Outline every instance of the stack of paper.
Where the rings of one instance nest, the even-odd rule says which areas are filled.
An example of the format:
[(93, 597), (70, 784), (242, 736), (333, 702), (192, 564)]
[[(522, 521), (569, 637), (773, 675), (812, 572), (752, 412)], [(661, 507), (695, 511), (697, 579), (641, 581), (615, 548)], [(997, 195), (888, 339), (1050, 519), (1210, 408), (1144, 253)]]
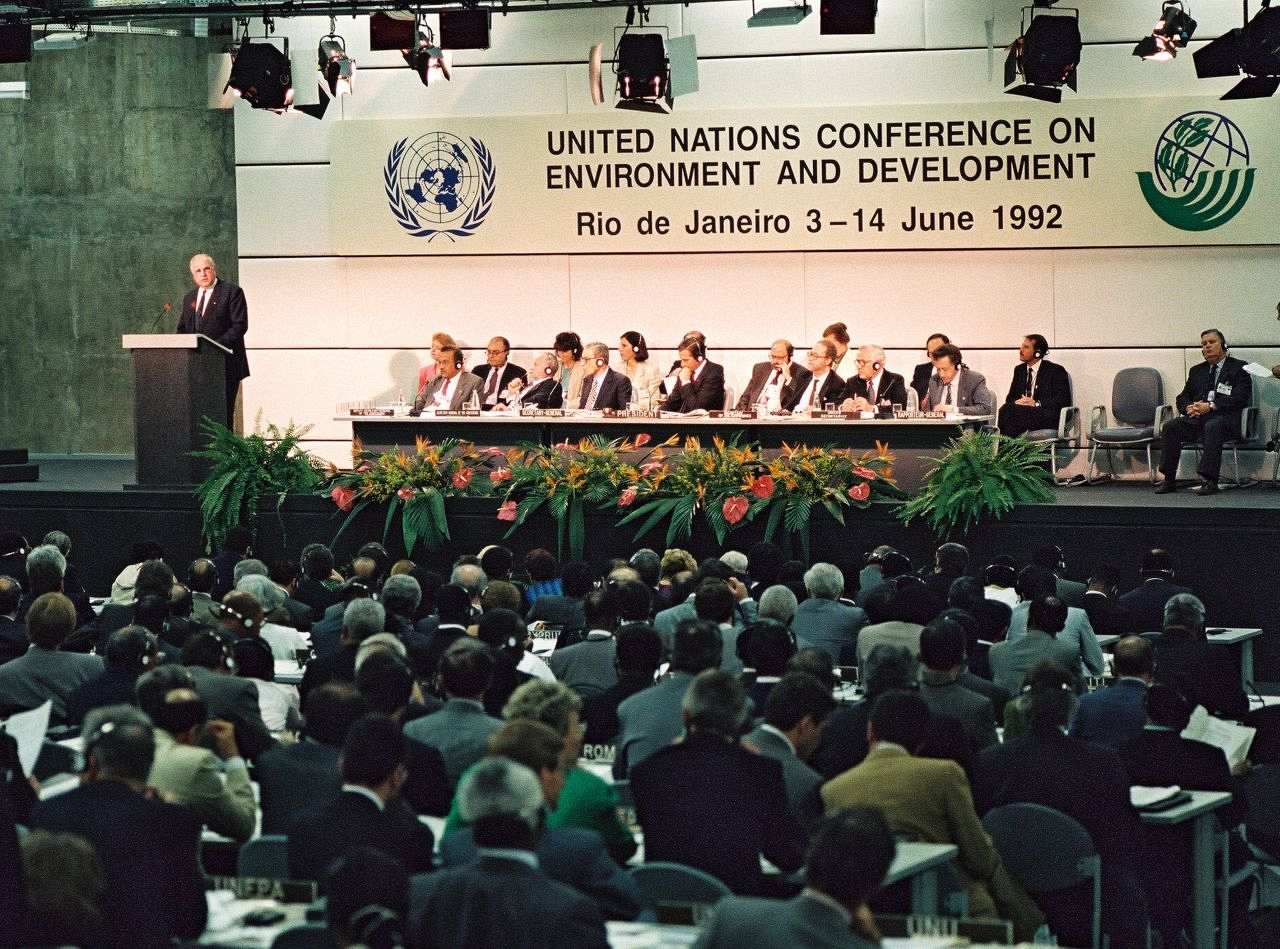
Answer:
[(1179, 786), (1159, 787), (1141, 786), (1135, 785), (1130, 788), (1131, 804), (1138, 809), (1147, 808), (1176, 796), (1181, 790)]
[(1193, 712), (1187, 727), (1181, 734), (1183, 738), (1200, 741), (1220, 748), (1226, 756), (1231, 769), (1234, 773), (1246, 759), (1257, 729), (1212, 717), (1203, 706), (1197, 706)]

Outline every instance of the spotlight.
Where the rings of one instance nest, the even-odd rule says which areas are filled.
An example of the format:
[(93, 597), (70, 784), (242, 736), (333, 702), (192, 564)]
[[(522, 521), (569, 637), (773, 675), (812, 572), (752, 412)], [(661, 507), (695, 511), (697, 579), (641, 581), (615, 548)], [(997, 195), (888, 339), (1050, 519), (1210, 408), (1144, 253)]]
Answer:
[[(616, 53), (618, 102), (617, 108), (661, 113), (665, 114), (672, 105), (670, 69), (662, 36), (656, 33), (625, 33), (620, 37)], [(666, 108), (661, 104), (665, 100)]]
[[(1010, 94), (1020, 95), (1056, 103), (1061, 101), (1063, 84), (1076, 92), (1077, 72), (1082, 47), (1077, 10), (1072, 9), (1069, 15), (1035, 14), (1035, 10), (1049, 4), (1041, 3), (1034, 7), (1023, 7), (1023, 34), (1010, 46), (1005, 65), (1005, 86), (1011, 86), (1020, 74), (1024, 84), (1004, 90)], [(1031, 16), (1029, 27), (1026, 20), (1029, 12)]]
[(1151, 35), (1142, 39), (1134, 48), (1133, 54), (1144, 59), (1164, 62), (1175, 58), (1179, 48), (1185, 48), (1198, 25), (1185, 8), (1181, 0), (1164, 0), (1159, 18), (1154, 25)]
[(343, 38), (331, 32), (319, 40), (318, 53), (318, 67), (323, 76), (330, 95), (334, 97), (352, 94), (355, 69), (355, 61), (348, 56)]
[(1248, 20), (1242, 28), (1237, 28), (1213, 40), (1193, 54), (1198, 78), (1204, 78), (1245, 74), (1245, 78), (1224, 95), (1223, 99), (1259, 98), (1272, 96), (1280, 85), (1280, 8), (1269, 8), (1270, 0), (1263, 0), (1262, 7), (1252, 20)]
[(424, 22), (420, 21), (414, 48), (401, 50), (406, 63), (416, 72), (424, 86), (429, 86), (431, 78), (451, 80), (451, 67), (449, 59), (435, 42), (434, 33)]
[(293, 99), (292, 78), (287, 49), (283, 52), (271, 43), (253, 43), (246, 37), (234, 53), (230, 76), (226, 86), (247, 102), (251, 107), (279, 111), (289, 110)]
[(822, 0), (820, 7), (820, 35), (845, 35), (874, 34), (878, 0)]

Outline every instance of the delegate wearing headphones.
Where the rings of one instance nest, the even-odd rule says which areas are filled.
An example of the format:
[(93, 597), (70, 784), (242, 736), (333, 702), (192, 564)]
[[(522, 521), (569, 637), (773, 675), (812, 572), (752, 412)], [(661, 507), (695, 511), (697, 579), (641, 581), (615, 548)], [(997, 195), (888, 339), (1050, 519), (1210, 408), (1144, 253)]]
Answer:
[(474, 374), (463, 371), (465, 363), (461, 351), (455, 346), (447, 345), (441, 348), (435, 360), (437, 375), (420, 390), (410, 414), (415, 416), (420, 415), (424, 408), (457, 410), (463, 408), (474, 394), (478, 403), (484, 382)]
[(998, 426), (1003, 435), (1016, 436), (1039, 429), (1057, 429), (1061, 409), (1071, 404), (1071, 389), (1068, 374), (1062, 366), (1043, 358), (1049, 353), (1049, 346), (1044, 335), (1036, 333), (1025, 336), (1019, 348), (1019, 365), (1015, 368), (1012, 381), (1005, 400), (998, 413)]
[(848, 380), (843, 394), (841, 411), (877, 411), (880, 406), (886, 403), (896, 407), (905, 407), (909, 401), (904, 376), (888, 371), (885, 367), (885, 352), (881, 346), (868, 344), (860, 347), (857, 352), (856, 363), (856, 374)]
[(705, 339), (699, 334), (686, 336), (679, 345), (677, 362), (672, 372), (663, 383), (662, 387), (668, 394), (661, 407), (665, 411), (685, 413), (701, 410), (706, 411), (725, 409), (724, 378), (723, 367), (707, 359)]
[(1200, 440), (1202, 447), (1198, 473), (1202, 482), (1194, 491), (1202, 496), (1216, 493), (1223, 445), (1226, 440), (1240, 437), (1241, 411), (1251, 403), (1251, 379), (1242, 360), (1229, 356), (1227, 341), (1219, 329), (1207, 329), (1200, 334), (1201, 349), (1204, 361), (1191, 368), (1184, 388), (1175, 401), (1179, 414), (1160, 429), (1163, 445), (1159, 467), (1164, 479), (1155, 492), (1159, 494), (1174, 492), (1182, 446), (1189, 441)]

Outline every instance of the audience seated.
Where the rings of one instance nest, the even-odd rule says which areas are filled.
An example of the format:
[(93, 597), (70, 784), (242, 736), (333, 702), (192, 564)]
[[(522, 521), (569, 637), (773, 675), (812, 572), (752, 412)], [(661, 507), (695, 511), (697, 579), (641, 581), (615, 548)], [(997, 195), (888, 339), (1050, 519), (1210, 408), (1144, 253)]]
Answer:
[(82, 730), (85, 766), (81, 783), (72, 790), (39, 802), (33, 810), (31, 828), (57, 833), (71, 833), (90, 841), (101, 863), (111, 901), (105, 916), (107, 936), (104, 944), (122, 949), (169, 946), (173, 938), (194, 939), (204, 931), (207, 913), (204, 883), (198, 860), (200, 821), (186, 808), (162, 801), (145, 792), (156, 748), (148, 717), (132, 706), (107, 706), (89, 712)]
[(856, 657), (858, 664), (865, 664), (867, 657), (877, 645), (890, 644), (903, 646), (918, 658), (920, 636), (924, 626), (933, 618), (937, 605), (933, 596), (918, 578), (908, 575), (900, 575), (881, 584), (865, 601), (869, 622), (859, 633)]
[(1145, 700), (1153, 679), (1154, 665), (1154, 651), (1150, 642), (1141, 637), (1130, 635), (1117, 642), (1113, 652), (1113, 663), (1116, 680), (1111, 686), (1082, 696), (1071, 726), (1071, 736), (1118, 749), (1141, 736), (1146, 721)]
[[(600, 835), (596, 830), (553, 822), (548, 818), (535, 850), (541, 869), (550, 877), (573, 888), (594, 901), (606, 919), (634, 919), (640, 910), (639, 896), (635, 883), (606, 850)], [(521, 718), (510, 721), (490, 738), (489, 755), (503, 757), (529, 768), (539, 779), (550, 818), (554, 818), (566, 787), (563, 737), (541, 721)], [(443, 867), (472, 864), (478, 857), (472, 827), (459, 826), (443, 835), (440, 851)]]
[(712, 668), (697, 675), (682, 699), (682, 714), (686, 732), (685, 740), (660, 749), (631, 767), (630, 778), (638, 820), (645, 833), (645, 861), (670, 861), (697, 867), (719, 878), (737, 894), (784, 895), (786, 883), (761, 873), (760, 860), (762, 855), (785, 873), (798, 869), (803, 861), (804, 833), (788, 808), (782, 765), (776, 759), (745, 749), (738, 740), (748, 719), (746, 695), (735, 676)]
[[(748, 690), (748, 696), (757, 712), (763, 710), (770, 692), (786, 672), (787, 665), (796, 652), (795, 640), (788, 628), (776, 621), (763, 618), (743, 629), (738, 637), (736, 647), (741, 664), (754, 674)], [(786, 588), (774, 587), (780, 590), (790, 595)]]
[(242, 560), (250, 556), (253, 546), (253, 537), (251, 532), (243, 526), (237, 526), (229, 529), (218, 552), (213, 559), (217, 572), (218, 579), (212, 592), (212, 598), (220, 603), (224, 596), (234, 588), (235, 580), (234, 573), (236, 565)]
[(593, 745), (614, 743), (619, 730), (618, 706), (625, 700), (654, 684), (654, 678), (663, 658), (662, 640), (652, 626), (646, 623), (630, 623), (619, 628), (616, 634), (615, 653), (615, 666), (617, 679), (614, 685), (583, 700), (583, 717), (585, 721), (585, 743)]
[(306, 724), (298, 742), (278, 744), (261, 755), (255, 765), (255, 774), (259, 787), (262, 834), (285, 834), (298, 812), (306, 808), (327, 805), (338, 796), (342, 782), (339, 763), (341, 750), (352, 725), (369, 711), (366, 702), (350, 684), (335, 682), (318, 687), (310, 693), (303, 707)]
[(14, 577), (0, 574), (0, 665), (25, 653), (30, 645), (24, 622), (18, 619), (18, 611), (23, 592), (20, 584)]
[(566, 631), (582, 630), (585, 626), (585, 617), (583, 611), (583, 599), (594, 586), (595, 574), (587, 563), (575, 561), (563, 565), (560, 574), (561, 594), (549, 593), (540, 593), (530, 607), (527, 616), (529, 622), (541, 621), (549, 626), (558, 627)]
[(742, 673), (742, 663), (738, 656), (736, 646), (742, 620), (738, 610), (737, 594), (745, 595), (746, 587), (731, 577), (732, 584), (709, 576), (698, 585), (693, 598), (694, 613), (697, 619), (715, 624), (721, 632), (722, 648), (720, 669), (735, 674)]
[(1249, 711), (1249, 703), (1240, 680), (1239, 668), (1229, 652), (1208, 642), (1205, 635), (1205, 612), (1203, 603), (1190, 593), (1178, 593), (1170, 597), (1163, 607), (1163, 632), (1156, 644), (1155, 681), (1175, 686), (1196, 704), (1204, 706), (1211, 714), (1225, 718), (1241, 718)]
[[(285, 618), (277, 615), (284, 610), (288, 598), (284, 590), (267, 576), (254, 574), (242, 577), (237, 583), (236, 591), (251, 597), (263, 616), (254, 627), (246, 627), (242, 635), (259, 635), (270, 647), (274, 658), (282, 660), (293, 660), (299, 650), (309, 649), (309, 642), (295, 627), (278, 622), (274, 617)], [(229, 593), (223, 600), (223, 609), (236, 608), (245, 601)]]
[(50, 592), (36, 598), (26, 616), (26, 629), (32, 645), (26, 652), (0, 666), (0, 714), (35, 708), (47, 700), (51, 702), (51, 721), (57, 725), (67, 720), (67, 699), (77, 688), (101, 675), (105, 668), (102, 659), (97, 656), (61, 651), (60, 646), (75, 628), (76, 616), (74, 604), (60, 592)]
[(332, 551), (324, 544), (312, 543), (302, 549), (300, 561), (301, 574), (293, 594), (296, 599), (310, 607), (312, 622), (317, 621), (323, 617), (326, 610), (337, 602), (336, 587), (340, 579), (334, 572), (334, 559)]
[(269, 564), (269, 579), (285, 593), (285, 600), (281, 609), (283, 615), (287, 615), (288, 621), (281, 624), (302, 632), (309, 631), (312, 622), (311, 607), (295, 598), (298, 583), (300, 576), (300, 568), (298, 562), (288, 559), (276, 559)]
[(256, 683), (233, 674), (234, 660), (230, 644), (211, 630), (194, 634), (182, 650), (182, 662), (191, 674), (195, 690), (206, 705), (208, 714), (213, 718), (229, 722), (234, 727), (235, 739), (242, 757), (252, 761), (276, 743), (262, 719)]
[(894, 857), (897, 845), (881, 812), (870, 808), (848, 808), (826, 819), (815, 833), (805, 860), (805, 889), (788, 901), (732, 896), (719, 902), (695, 944), (696, 949), (738, 949), (747, 945), (756, 949), (871, 949), (881, 943), (867, 902), (878, 891)]
[(951, 717), (962, 726), (971, 751), (976, 752), (997, 743), (995, 715), (991, 700), (986, 695), (970, 690), (959, 680), (965, 664), (965, 635), (960, 623), (951, 618), (939, 617), (923, 628), (919, 641), (921, 662), (920, 693), (934, 717)]
[(37, 830), (28, 834), (21, 842), (21, 875), (25, 888), (27, 926), (21, 934), (15, 920), (5, 928), (16, 946), (98, 946), (107, 942), (104, 899), (106, 895), (106, 882), (101, 862), (92, 845), (83, 836)]
[(357, 847), (372, 847), (399, 861), (409, 871), (428, 871), (433, 866), (434, 835), (398, 797), (405, 779), (404, 742), (399, 725), (384, 716), (368, 715), (351, 726), (340, 757), (342, 784), (338, 797), (327, 804), (299, 813), (290, 826), (288, 852), (290, 875), (297, 879), (324, 880), (331, 863)]
[(641, 690), (619, 704), (617, 712), (619, 724), (613, 773), (615, 780), (628, 778), (630, 769), (653, 753), (675, 741), (683, 733), (682, 700), (694, 677), (705, 670), (719, 668), (722, 657), (722, 636), (714, 623), (689, 618), (676, 627), (668, 674), (651, 687)]
[[(1043, 566), (1031, 565), (1024, 568), (1018, 575), (1017, 586), (1020, 602), (1013, 608), (1006, 638), (1009, 642), (1016, 642), (1026, 634), (1031, 601), (1047, 597), (1057, 598), (1055, 574)], [(1068, 606), (1063, 628), (1055, 637), (1060, 644), (1070, 643), (1076, 647), (1082, 675), (1102, 676), (1104, 669), (1102, 651), (1084, 609)]]
[[(1003, 723), (1003, 708), (1010, 698), (1010, 693), (993, 682), (990, 677), (989, 650), (991, 643), (980, 640), (981, 630), (978, 619), (969, 610), (951, 607), (941, 613), (938, 618), (949, 619), (959, 624), (964, 629), (965, 651), (965, 666), (961, 671), (957, 681), (965, 688), (985, 696), (991, 701), (998, 725)], [(1006, 621), (1009, 612), (1002, 603), (982, 600), (990, 606), (1003, 610)], [(967, 582), (974, 578), (962, 578), (957, 584)], [(980, 597), (981, 588), (974, 580)]]
[(1053, 595), (1039, 597), (1029, 604), (1027, 630), (1016, 641), (1006, 640), (992, 645), (989, 656), (994, 682), (1012, 694), (1020, 693), (1028, 671), (1043, 659), (1051, 659), (1076, 671), (1080, 664), (1078, 643), (1061, 641), (1057, 637), (1067, 620), (1068, 608)]
[(1134, 623), (1127, 609), (1118, 603), (1119, 570), (1110, 564), (1100, 563), (1093, 568), (1081, 604), (1089, 619), (1091, 626), (1097, 635), (1124, 635), (1134, 629)]
[(1130, 626), (1126, 631), (1137, 633), (1160, 631), (1163, 627), (1163, 610), (1169, 599), (1178, 594), (1192, 594), (1191, 589), (1173, 583), (1175, 575), (1172, 558), (1167, 550), (1157, 548), (1149, 551), (1142, 556), (1139, 567), (1139, 585), (1134, 589), (1120, 596), (1116, 604), (1127, 613)]
[(608, 587), (590, 591), (583, 600), (583, 612), (586, 635), (582, 642), (555, 649), (547, 662), (556, 679), (571, 687), (584, 699), (602, 693), (617, 684), (615, 631), (618, 625), (618, 596)]
[(128, 626), (114, 632), (108, 637), (105, 655), (105, 668), (101, 675), (82, 684), (69, 695), (67, 701), (67, 723), (73, 725), (81, 724), (87, 712), (94, 708), (110, 705), (135, 703), (135, 684), (140, 675), (157, 663), (158, 651), (153, 640), (146, 630), (138, 626)]
[(342, 612), (342, 630), (340, 644), (337, 650), (324, 655), (318, 655), (308, 663), (300, 685), (300, 694), (303, 700), (311, 689), (330, 681), (354, 681), (354, 666), (356, 654), (360, 645), (365, 639), (383, 632), (386, 624), (386, 613), (382, 604), (368, 597), (357, 597), (346, 604)]
[(804, 586), (808, 597), (797, 606), (791, 625), (798, 647), (823, 649), (837, 662), (855, 663), (859, 632), (868, 620), (866, 614), (861, 608), (838, 602), (844, 591), (844, 577), (842, 572), (832, 564), (816, 563), (804, 575)]
[(932, 572), (921, 576), (934, 603), (934, 613), (940, 612), (947, 605), (951, 587), (956, 580), (965, 576), (968, 568), (969, 558), (968, 550), (964, 545), (952, 542), (943, 544), (937, 548)]
[(275, 662), (270, 648), (264, 640), (258, 637), (243, 637), (232, 642), (232, 652), (237, 671), (242, 678), (252, 680), (258, 691), (259, 709), (264, 724), (274, 737), (284, 732), (296, 732), (301, 728), (300, 699), (298, 687), (294, 685), (275, 681)]
[(322, 884), (327, 896), (324, 913), (335, 946), (358, 946), (367, 949), (402, 949), (408, 913), (408, 876), (402, 863), (378, 849), (356, 846), (329, 868)]
[(843, 706), (831, 715), (810, 764), (829, 780), (860, 764), (866, 756), (868, 748), (867, 727), (869, 711), (879, 696), (893, 690), (913, 689), (917, 680), (918, 670), (917, 660), (907, 647), (883, 643), (874, 648), (859, 671), (865, 694), (862, 701)]
[(531, 949), (604, 949), (608, 944), (601, 912), (588, 897), (550, 878), (540, 868), (536, 848), (543, 826), (544, 792), (536, 773), (504, 757), (492, 757), (471, 770), (458, 793), (460, 813), (472, 828), (479, 859), (475, 863), (416, 876), (411, 881), (409, 946), (419, 949), (428, 947), (465, 946), (469, 949), (508, 949), (516, 932), (521, 946)]
[(1000, 555), (995, 557), (984, 573), (985, 586), (984, 591), (987, 598), (1003, 603), (1012, 609), (1019, 601), (1016, 586), (1018, 571), (1018, 563), (1012, 556)]
[(867, 725), (867, 740), (870, 748), (865, 761), (822, 786), (821, 794), (828, 815), (849, 807), (879, 808), (895, 834), (926, 842), (955, 844), (959, 849), (956, 865), (967, 884), (970, 917), (996, 916), (1012, 921), (1016, 940), (1028, 940), (1044, 919), (1039, 910), (1004, 867), (979, 820), (965, 772), (953, 761), (922, 758), (915, 755), (928, 736), (931, 715), (922, 697), (908, 692), (889, 691), (874, 701)]
[(683, 599), (658, 612), (654, 618), (654, 625), (669, 647), (677, 625), (683, 620), (697, 618), (695, 598), (697, 590), (707, 581), (719, 581), (730, 588), (734, 602), (732, 624), (739, 627), (755, 621), (757, 613), (757, 605), (750, 597), (745, 585), (734, 576), (732, 568), (718, 558), (706, 558), (697, 566), (697, 571), (690, 580), (690, 588)]
[[(508, 699), (520, 686), (536, 678), (554, 682), (555, 677), (540, 658), (532, 655), (529, 649), (531, 642), (526, 626), (517, 613), (504, 609), (496, 609), (483, 614), (474, 628), (476, 638), (490, 648), (494, 658), (493, 673), (483, 699), (484, 710), (491, 716), (500, 717)], [(545, 675), (534, 674), (546, 669)]]
[(483, 699), (493, 676), (494, 657), (487, 645), (465, 636), (449, 647), (441, 659), (438, 680), (445, 702), (441, 710), (409, 722), (404, 729), (405, 738), (437, 749), (443, 758), (450, 785), (455, 785), (465, 770), (485, 755), (488, 738), (503, 724), (501, 720), (486, 714)]
[(155, 757), (147, 783), (192, 811), (209, 830), (244, 843), (255, 831), (257, 809), (245, 762), (238, 752), (233, 726), (226, 721), (209, 720), (206, 704), (196, 694), (190, 672), (180, 665), (166, 665), (145, 674), (137, 683), (138, 704), (154, 724)]
[(782, 677), (771, 691), (763, 707), (763, 721), (743, 739), (748, 746), (781, 763), (788, 807), (799, 824), (806, 829), (813, 827), (822, 815), (822, 805), (818, 790), (823, 781), (823, 776), (807, 764), (816, 749), (827, 720), (836, 707), (831, 690), (816, 678), (806, 673), (794, 672)]

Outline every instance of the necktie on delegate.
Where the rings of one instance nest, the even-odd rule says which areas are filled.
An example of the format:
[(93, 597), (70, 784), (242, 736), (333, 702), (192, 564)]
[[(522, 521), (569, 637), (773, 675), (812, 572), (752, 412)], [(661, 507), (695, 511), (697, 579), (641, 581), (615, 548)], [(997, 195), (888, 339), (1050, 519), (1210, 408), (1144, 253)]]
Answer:
[(203, 319), (208, 298), (209, 291), (203, 288), (198, 291), (197, 307), (197, 315), (198, 319)]
[(1208, 396), (1211, 401), (1216, 391), (1218, 377), (1221, 364), (1219, 363), (1212, 367), (1210, 377), (1208, 391)]
[(584, 392), (580, 406), (581, 408), (588, 409), (594, 408), (601, 383), (601, 377), (596, 377), (589, 388)]
[(946, 383), (944, 390), (943, 404), (950, 405), (952, 396), (952, 388), (951, 383)]
[(876, 403), (876, 390), (874, 381), (869, 381), (867, 385), (867, 401), (874, 406)]
[(809, 406), (815, 406), (817, 403), (817, 399), (819, 388), (818, 380), (814, 379), (810, 385), (810, 394), (808, 402)]
[(498, 368), (491, 368), (488, 381), (485, 392), (485, 398), (487, 402), (496, 393), (498, 380), (501, 372)]

